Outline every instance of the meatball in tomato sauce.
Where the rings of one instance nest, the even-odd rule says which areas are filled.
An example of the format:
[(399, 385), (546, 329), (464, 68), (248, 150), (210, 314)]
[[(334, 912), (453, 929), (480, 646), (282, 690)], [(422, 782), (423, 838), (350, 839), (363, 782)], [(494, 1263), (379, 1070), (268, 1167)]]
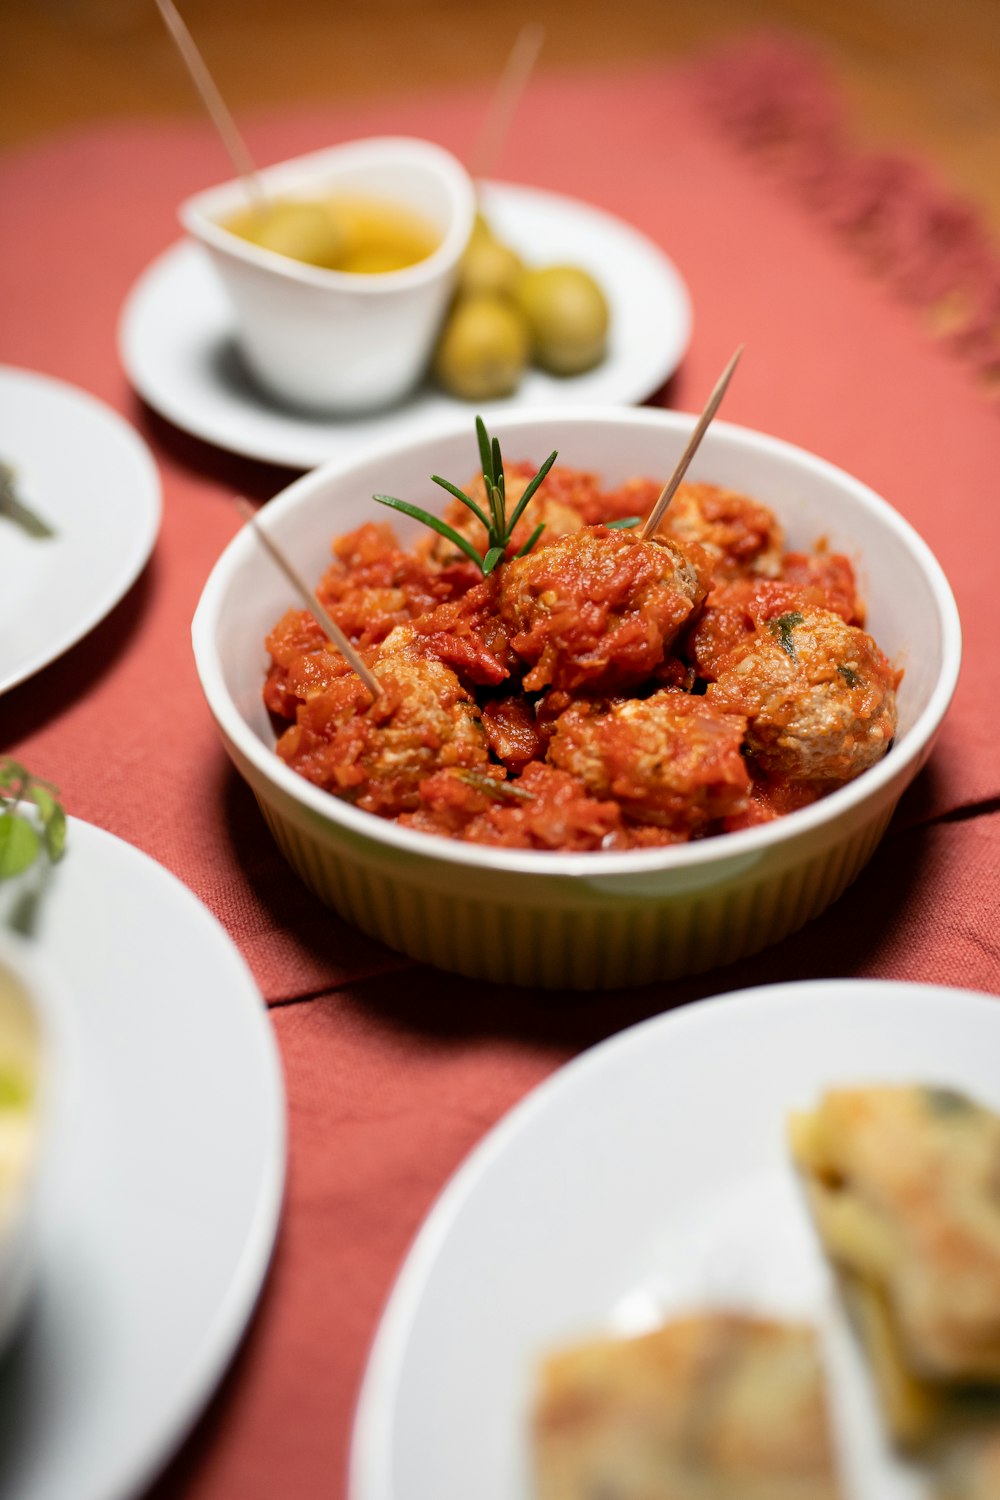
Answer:
[(560, 538), (506, 565), (499, 607), (515, 653), (528, 668), (523, 686), (531, 692), (550, 686), (565, 690), (610, 691), (636, 685), (655, 671), (675, 637), (703, 601), (710, 576), (706, 557), (696, 548), (642, 537), (632, 532), (596, 526)]

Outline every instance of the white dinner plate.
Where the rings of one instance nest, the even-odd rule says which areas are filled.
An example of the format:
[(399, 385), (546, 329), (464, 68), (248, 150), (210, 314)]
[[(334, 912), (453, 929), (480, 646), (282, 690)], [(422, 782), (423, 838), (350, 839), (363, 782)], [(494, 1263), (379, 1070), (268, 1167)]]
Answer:
[(158, 534), (161, 511), (159, 475), (147, 447), (125, 420), (91, 394), (49, 376), (0, 365), (0, 458), (15, 470), (18, 496), (55, 529), (53, 537), (37, 538), (0, 516), (0, 693), (22, 681), (66, 651), (102, 620), (127, 592), (147, 561)]
[(459, 1169), (425, 1222), (393, 1290), (369, 1360), (354, 1428), (350, 1500), (529, 1500), (526, 1432), (533, 1375), (540, 1354), (559, 1344), (597, 1333), (640, 1331), (683, 1309), (723, 1306), (813, 1319), (821, 1329), (830, 1369), (836, 1430), (849, 1500), (916, 1500), (928, 1492), (916, 1471), (892, 1456), (882, 1436), (861, 1357), (846, 1325), (787, 1154), (784, 1126), (790, 1109), (810, 1105), (827, 1086), (855, 1082), (932, 1081), (965, 1089), (1000, 1110), (1000, 998), (929, 986), (858, 981), (816, 981), (768, 987), (700, 1002), (626, 1030), (568, 1064), (508, 1114)]
[[(72, 1092), (72, 1128), (58, 1133), (43, 1215), (42, 1261), (37, 1299), (0, 1369), (0, 1495), (5, 1500), (126, 1500), (150, 1481), (186, 1433), (221, 1375), (252, 1311), (269, 1261), (280, 1209), (285, 1159), (284, 1095), (276, 1047), (262, 999), (240, 955), (217, 922), (179, 881), (135, 848), (88, 824), (70, 819), (66, 852), (42, 897), (34, 940), (75, 1004), (70, 1072), (63, 1085)], [(0, 920), (6, 920), (14, 892), (0, 887)]]
[[(247, 456), (303, 469), (349, 455), (383, 439), (419, 434), (428, 423), (472, 408), (427, 385), (399, 407), (359, 419), (317, 417), (281, 407), (257, 389), (243, 367), (234, 342), (230, 307), (202, 248), (187, 240), (171, 247), (146, 270), (126, 300), (119, 329), (119, 353), (130, 380), (146, 402), (175, 425), (206, 440)], [(687, 347), (692, 326), (689, 292), (676, 268), (652, 241), (618, 218), (576, 200), (543, 191), (497, 183), (481, 185), (483, 208), (495, 230), (533, 265), (570, 261), (588, 268), (604, 289), (612, 310), (608, 357), (594, 370), (573, 378), (558, 378), (533, 370), (527, 373), (514, 398), (483, 407), (484, 416), (515, 406), (576, 403), (634, 404), (650, 396), (674, 372)]]

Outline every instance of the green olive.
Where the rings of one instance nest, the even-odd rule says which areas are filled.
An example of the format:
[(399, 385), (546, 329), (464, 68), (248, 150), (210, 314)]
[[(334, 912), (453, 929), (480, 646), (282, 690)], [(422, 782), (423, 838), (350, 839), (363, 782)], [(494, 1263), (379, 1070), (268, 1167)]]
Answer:
[(507, 396), (516, 389), (527, 363), (530, 339), (523, 318), (512, 303), (498, 296), (480, 293), (456, 300), (441, 333), (433, 360), (434, 375), (443, 388), (451, 394), (465, 400), (490, 400)]
[(236, 217), (226, 225), (229, 229), (255, 245), (308, 264), (324, 267), (336, 266), (342, 247), (342, 237), (328, 208), (323, 203), (293, 200), (276, 200), (254, 208)]
[(477, 214), (468, 245), (459, 264), (458, 288), (462, 296), (485, 291), (510, 296), (518, 279), (524, 269), (523, 262), (512, 248), (497, 238), (484, 218)]
[(578, 266), (556, 265), (524, 271), (517, 284), (516, 298), (531, 331), (534, 361), (545, 370), (561, 375), (574, 375), (590, 369), (604, 357), (609, 323), (609, 309), (603, 293), (593, 278)]

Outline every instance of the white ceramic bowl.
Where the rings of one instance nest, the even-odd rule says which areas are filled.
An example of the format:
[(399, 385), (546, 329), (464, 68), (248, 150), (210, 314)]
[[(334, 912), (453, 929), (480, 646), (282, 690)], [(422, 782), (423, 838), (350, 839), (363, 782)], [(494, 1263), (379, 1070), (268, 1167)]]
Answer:
[(475, 189), (464, 167), (442, 147), (419, 139), (387, 137), (357, 141), (282, 163), (259, 173), (264, 192), (275, 197), (321, 198), (338, 191), (383, 199), (420, 213), (441, 235), (437, 249), (427, 258), (402, 270), (374, 275), (341, 272), (305, 264), (257, 246), (222, 227), (220, 223), (247, 206), (246, 188), (239, 180), (201, 192), (180, 205), (179, 216), (186, 230), (206, 248), (233, 304), (239, 344), (252, 374), (266, 391), (286, 403), (319, 411), (357, 413), (386, 406), (406, 396), (424, 371), (454, 284), (458, 261), (467, 243), (475, 213)]
[[(418, 833), (351, 807), (303, 780), (273, 753), (275, 736), (261, 696), (268, 660), (262, 641), (282, 613), (297, 601), (249, 527), (235, 537), (212, 571), (193, 622), (193, 642), (200, 681), (232, 759), (249, 784), (282, 851), (312, 890), (362, 929), (416, 958), (473, 976), (528, 984), (582, 988), (648, 982), (706, 969), (760, 949), (796, 929), (836, 899), (869, 859), (900, 796), (926, 759), (956, 685), (961, 648), (958, 614), (948, 583), (928, 547), (894, 510), (864, 485), (827, 463), (778, 440), (722, 423), (714, 423), (695, 458), (688, 476), (741, 490), (772, 506), (785, 526), (789, 548), (809, 548), (822, 537), (855, 560), (872, 634), (905, 675), (899, 690), (899, 735), (886, 757), (857, 780), (804, 810), (758, 828), (689, 844), (623, 853), (556, 854), (480, 847)], [(384, 491), (439, 510), (446, 497), (427, 477), (436, 472), (463, 484), (477, 471), (477, 451), (471, 420), (342, 464), (332, 463), (299, 480), (267, 506), (261, 521), (306, 577), (319, 581), (333, 535), (387, 514), (369, 498)], [(682, 451), (695, 419), (663, 411), (596, 409), (509, 414), (495, 424), (506, 459), (539, 462), (555, 447), (563, 464), (597, 471), (609, 487), (635, 475), (667, 476)]]
[[(28, 943), (0, 929), (0, 1091), (5, 1095), (0, 1110), (0, 1349), (13, 1335), (33, 1290), (38, 1274), (38, 1209), (52, 1157), (52, 1121), (55, 1090), (65, 1077), (65, 1037), (68, 1009), (58, 981)], [(10, 1107), (11, 1080), (24, 1080), (28, 1095), (23, 1103)]]

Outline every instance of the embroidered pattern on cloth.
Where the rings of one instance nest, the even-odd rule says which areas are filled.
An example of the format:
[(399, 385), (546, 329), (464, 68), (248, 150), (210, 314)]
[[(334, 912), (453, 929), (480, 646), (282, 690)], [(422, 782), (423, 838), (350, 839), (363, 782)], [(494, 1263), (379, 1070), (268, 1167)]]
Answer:
[(791, 186), (905, 298), (927, 312), (932, 331), (972, 365), (987, 388), (1000, 393), (1000, 252), (975, 208), (935, 180), (933, 173), (913, 159), (892, 153), (863, 151), (848, 139), (843, 113), (822, 61), (808, 48), (787, 39), (759, 38), (713, 55), (700, 70), (699, 83), (718, 124)]

